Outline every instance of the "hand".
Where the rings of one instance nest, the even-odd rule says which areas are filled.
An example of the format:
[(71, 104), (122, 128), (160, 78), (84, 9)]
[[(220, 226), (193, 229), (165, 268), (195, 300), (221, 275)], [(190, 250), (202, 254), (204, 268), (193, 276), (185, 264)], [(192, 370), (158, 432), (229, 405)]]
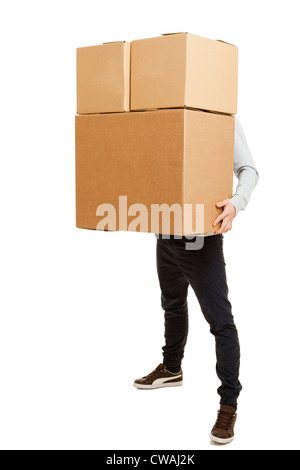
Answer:
[(222, 224), (220, 228), (215, 234), (216, 235), (228, 232), (232, 229), (232, 222), (236, 215), (236, 209), (235, 207), (229, 199), (217, 203), (216, 206), (219, 208), (223, 208), (223, 213), (218, 216), (213, 225), (214, 226), (215, 226), (220, 222), (222, 221)]

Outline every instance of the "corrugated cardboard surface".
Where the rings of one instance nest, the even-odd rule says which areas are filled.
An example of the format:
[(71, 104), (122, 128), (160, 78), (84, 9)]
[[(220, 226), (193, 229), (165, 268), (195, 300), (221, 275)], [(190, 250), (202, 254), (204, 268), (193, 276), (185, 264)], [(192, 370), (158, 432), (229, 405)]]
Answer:
[(175, 34), (171, 35), (132, 41), (131, 68), (131, 110), (158, 108), (163, 108), (182, 107), (185, 103), (186, 59), (186, 52), (187, 34)]
[(185, 105), (187, 106), (226, 113), (232, 115), (237, 113), (238, 72), (238, 48), (220, 41), (216, 41), (190, 34), (187, 34), (187, 64), (186, 68), (187, 72)]
[(127, 42), (115, 42), (89, 47), (77, 48), (77, 110), (78, 114), (100, 113), (129, 111), (130, 65), (130, 52), (131, 44)]
[(152, 38), (132, 41), (131, 70), (131, 110), (180, 107), (184, 106), (230, 114), (237, 114), (238, 51), (237, 47), (221, 42), (186, 33), (178, 33)]
[(235, 119), (233, 116), (227, 116), (205, 112), (189, 111), (185, 112), (185, 135), (184, 158), (184, 203), (196, 205), (200, 200), (205, 209), (205, 233), (216, 231), (216, 229), (212, 227), (212, 223), (221, 211), (216, 208), (215, 203), (232, 197), (234, 161), (234, 141)]
[[(143, 204), (147, 207), (149, 215), (149, 232), (150, 224), (151, 204), (179, 204), (183, 207), (184, 203), (205, 204), (205, 216), (204, 233), (213, 231), (212, 223), (220, 212), (215, 206), (216, 202), (232, 195), (234, 136), (234, 117), (226, 116), (186, 109), (165, 109), (167, 110), (81, 116), (76, 116), (76, 185), (77, 207), (77, 227), (95, 230), (100, 219), (96, 214), (97, 207), (101, 204), (107, 203), (115, 205), (117, 216), (117, 230), (121, 228), (118, 222), (119, 214), (118, 210), (119, 196), (128, 196), (128, 206), (138, 203)], [(174, 235), (174, 225), (172, 219), (170, 233)], [(161, 230), (156, 227), (152, 232), (156, 233)], [(182, 229), (175, 234), (184, 234)]]

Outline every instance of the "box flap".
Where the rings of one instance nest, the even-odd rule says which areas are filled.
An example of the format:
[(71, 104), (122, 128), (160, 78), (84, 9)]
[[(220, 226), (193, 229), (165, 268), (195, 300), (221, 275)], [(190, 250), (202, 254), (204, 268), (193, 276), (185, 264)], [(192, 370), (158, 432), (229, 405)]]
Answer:
[(161, 34), (162, 36), (166, 36), (178, 34), (190, 34), (187, 32), (175, 32), (171, 33), (163, 33)]
[(219, 40), (219, 39), (215, 41), (223, 43), (229, 45), (230, 45), (234, 47), (238, 47), (230, 43), (226, 42), (222, 40)]
[(126, 41), (111, 41), (109, 42), (104, 42), (101, 44), (107, 44), (122, 43), (126, 43)]

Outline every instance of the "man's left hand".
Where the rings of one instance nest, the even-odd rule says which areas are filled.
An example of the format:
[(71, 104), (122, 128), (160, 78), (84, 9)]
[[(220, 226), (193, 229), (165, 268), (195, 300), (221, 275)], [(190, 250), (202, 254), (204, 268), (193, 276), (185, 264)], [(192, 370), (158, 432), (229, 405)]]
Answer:
[(220, 222), (222, 222), (220, 229), (216, 232), (215, 231), (215, 235), (225, 233), (231, 230), (232, 228), (232, 222), (236, 215), (236, 209), (235, 207), (229, 199), (225, 200), (217, 203), (216, 206), (219, 208), (223, 208), (223, 213), (218, 216), (213, 225), (214, 227)]

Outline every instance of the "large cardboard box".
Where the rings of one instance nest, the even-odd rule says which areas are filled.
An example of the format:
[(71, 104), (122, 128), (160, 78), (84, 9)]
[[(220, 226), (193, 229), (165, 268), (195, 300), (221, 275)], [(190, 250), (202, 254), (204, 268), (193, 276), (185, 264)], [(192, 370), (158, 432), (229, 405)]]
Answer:
[(238, 48), (230, 44), (205, 38), (187, 33), (177, 33), (151, 38), (132, 41), (131, 68), (131, 110), (151, 109), (158, 108), (188, 107), (214, 111), (233, 115), (237, 113), (238, 63)]
[(112, 43), (106, 43), (96, 46), (77, 48), (77, 114), (83, 114), (94, 113), (123, 112), (129, 110), (130, 82), (130, 50), (131, 44), (128, 42), (116, 42)]
[[(235, 117), (187, 109), (167, 109), (154, 111), (76, 116), (76, 184), (77, 206), (77, 227), (88, 229), (98, 229), (103, 216), (113, 207), (115, 211), (115, 225), (100, 227), (105, 230), (131, 230), (158, 233), (167, 233), (179, 235), (206, 234), (215, 231), (212, 225), (220, 210), (216, 208), (215, 203), (232, 196), (234, 155), (234, 139)], [(196, 215), (196, 204), (204, 204), (204, 220), (200, 232), (194, 218), (192, 229), (186, 227), (183, 222), (179, 227), (173, 216), (167, 229), (162, 228), (163, 215), (158, 223), (154, 218), (152, 208), (164, 204), (170, 206), (178, 204), (186, 214), (185, 204), (190, 204)], [(135, 204), (139, 204), (146, 208), (148, 227), (143, 224), (136, 226), (135, 217), (140, 209)], [(120, 208), (120, 195), (123, 199)]]

